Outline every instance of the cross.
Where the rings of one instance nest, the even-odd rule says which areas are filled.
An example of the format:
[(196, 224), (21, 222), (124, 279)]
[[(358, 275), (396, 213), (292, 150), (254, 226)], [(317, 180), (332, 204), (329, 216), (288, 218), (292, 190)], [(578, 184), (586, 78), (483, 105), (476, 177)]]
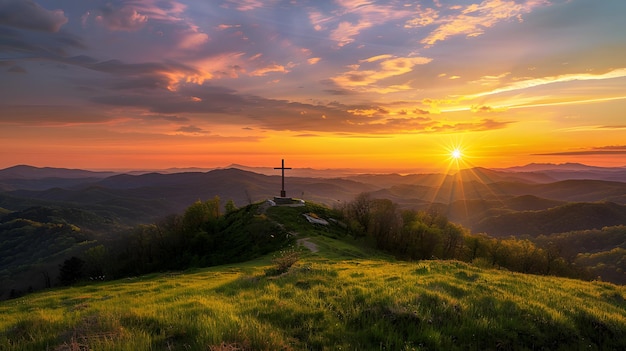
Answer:
[(284, 159), (282, 159), (282, 165), (283, 166), (274, 168), (275, 169), (281, 169), (282, 175), (282, 187), (280, 196), (284, 198), (285, 196), (286, 198), (285, 184), (284, 180), (285, 178), (284, 171), (287, 169), (293, 169), (291, 168), (286, 168), (284, 165)]

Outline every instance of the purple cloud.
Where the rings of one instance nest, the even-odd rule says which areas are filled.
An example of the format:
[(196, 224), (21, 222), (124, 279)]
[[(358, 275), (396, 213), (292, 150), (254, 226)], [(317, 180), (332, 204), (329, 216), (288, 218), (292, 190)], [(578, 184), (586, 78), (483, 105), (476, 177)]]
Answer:
[(38, 4), (31, 0), (0, 0), (0, 25), (36, 31), (51, 32), (58, 32), (61, 27), (69, 21), (65, 15), (63, 10), (46, 10)]

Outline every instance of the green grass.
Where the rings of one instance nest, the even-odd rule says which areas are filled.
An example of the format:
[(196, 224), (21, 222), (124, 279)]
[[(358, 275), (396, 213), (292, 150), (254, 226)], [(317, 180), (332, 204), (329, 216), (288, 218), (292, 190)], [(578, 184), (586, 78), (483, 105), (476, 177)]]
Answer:
[[(179, 272), (154, 274), (115, 281), (51, 290), (0, 303), (0, 350), (621, 350), (626, 349), (626, 287), (606, 283), (527, 275), (503, 271), (483, 269), (456, 261), (399, 262), (370, 250), (349, 238), (334, 239), (336, 229), (331, 228), (308, 232), (309, 240), (317, 244), (320, 252), (301, 254), (301, 259), (284, 274), (273, 276), (265, 274), (272, 266), (272, 255), (245, 263)], [(292, 216), (284, 224), (289, 230), (306, 231), (308, 226)], [(267, 215), (285, 219), (288, 215), (270, 210)]]

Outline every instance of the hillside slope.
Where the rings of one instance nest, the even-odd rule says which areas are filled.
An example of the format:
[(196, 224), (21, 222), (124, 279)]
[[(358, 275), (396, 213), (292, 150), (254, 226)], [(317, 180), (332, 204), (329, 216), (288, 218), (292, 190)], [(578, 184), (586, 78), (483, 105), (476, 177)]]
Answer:
[(626, 288), (612, 284), (527, 275), (479, 268), (455, 261), (396, 262), (385, 258), (362, 258), (371, 254), (345, 240), (338, 240), (319, 235), (324, 229), (313, 229), (307, 233), (309, 241), (316, 243), (319, 252), (301, 252), (301, 258), (288, 272), (277, 276), (266, 274), (271, 271), (270, 257), (249, 262), (194, 271), (163, 273), (44, 292), (0, 303), (0, 349), (40, 350), (45, 349), (141, 350), (154, 349), (187, 350), (310, 350), (333, 349), (353, 350), (406, 349), (424, 350), (571, 349), (626, 349)]
[(544, 210), (511, 212), (485, 218), (469, 228), (476, 232), (485, 232), (492, 236), (526, 235), (537, 236), (535, 235), (565, 232), (576, 230), (595, 229), (600, 229), (607, 226), (614, 226), (626, 223), (626, 206), (608, 202), (600, 202), (596, 203), (570, 203)]

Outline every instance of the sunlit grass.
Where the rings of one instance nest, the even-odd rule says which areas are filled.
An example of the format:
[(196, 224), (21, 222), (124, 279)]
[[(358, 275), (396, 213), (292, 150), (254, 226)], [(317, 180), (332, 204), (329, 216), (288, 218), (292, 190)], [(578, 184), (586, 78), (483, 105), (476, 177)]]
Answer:
[[(69, 350), (85, 348), (92, 350), (143, 350), (158, 349), (187, 350), (234, 349), (263, 350), (298, 349), (388, 350), (417, 349), (477, 350), (490, 349), (622, 349), (626, 344), (626, 288), (604, 283), (593, 283), (551, 277), (533, 276), (494, 270), (484, 270), (464, 263), (433, 261), (410, 263), (399, 263), (384, 259), (349, 257), (345, 260), (335, 259), (340, 254), (323, 250), (299, 261), (288, 273), (277, 276), (266, 276), (269, 258), (250, 263), (172, 274), (160, 274), (38, 293), (0, 303), (0, 350)], [(316, 241), (330, 247), (331, 239)]]

